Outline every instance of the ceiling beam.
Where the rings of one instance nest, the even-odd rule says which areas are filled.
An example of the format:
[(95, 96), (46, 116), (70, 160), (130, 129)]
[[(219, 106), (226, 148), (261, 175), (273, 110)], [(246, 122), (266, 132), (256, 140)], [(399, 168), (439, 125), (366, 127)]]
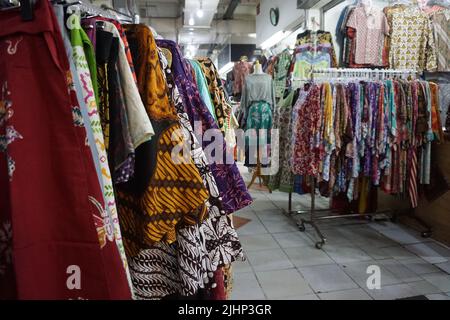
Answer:
[(238, 0), (231, 0), (229, 4), (223, 17), (223, 20), (232, 20), (234, 15), (234, 13), (237, 7), (240, 3), (242, 1)]

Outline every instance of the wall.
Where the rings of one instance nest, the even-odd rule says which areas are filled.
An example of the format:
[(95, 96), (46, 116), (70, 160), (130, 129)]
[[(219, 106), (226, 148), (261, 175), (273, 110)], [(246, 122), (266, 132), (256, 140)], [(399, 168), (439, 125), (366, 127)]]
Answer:
[[(305, 10), (297, 9), (297, 0), (261, 0), (260, 5), (260, 14), (256, 18), (256, 29), (257, 37), (256, 42), (257, 48), (266, 40), (279, 31), (296, 26), (305, 18)], [(270, 21), (270, 8), (278, 8), (280, 13), (279, 18), (279, 22), (277, 26), (273, 26)]]
[[(437, 199), (429, 203), (423, 196), (421, 199), (418, 207), (416, 211), (416, 214), (431, 226), (433, 230), (433, 238), (450, 246), (450, 191), (448, 191)], [(446, 142), (439, 145), (434, 145), (434, 148), (432, 156), (437, 159), (438, 165), (446, 180), (450, 182), (450, 142)], [(405, 220), (404, 223), (411, 223)]]

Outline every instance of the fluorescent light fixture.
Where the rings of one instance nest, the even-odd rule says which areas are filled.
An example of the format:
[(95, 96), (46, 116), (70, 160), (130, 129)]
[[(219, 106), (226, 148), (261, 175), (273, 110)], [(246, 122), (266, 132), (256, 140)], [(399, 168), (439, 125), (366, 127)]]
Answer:
[(204, 15), (203, 6), (202, 0), (200, 0), (200, 7), (197, 11), (197, 14), (198, 18), (203, 18)]
[(188, 22), (190, 26), (193, 26), (195, 23), (195, 21), (193, 17), (191, 17)]
[(232, 62), (230, 62), (228, 63), (219, 70), (219, 75), (222, 76), (226, 75), (228, 73), (233, 69), (234, 65), (234, 63)]
[(274, 34), (266, 40), (260, 45), (261, 49), (265, 50), (270, 48), (272, 47), (283, 40), (288, 34), (289, 33), (283, 30), (280, 30)]
[(256, 38), (257, 36), (257, 34), (255, 33), (250, 33), (249, 32), (248, 37), (252, 38)]

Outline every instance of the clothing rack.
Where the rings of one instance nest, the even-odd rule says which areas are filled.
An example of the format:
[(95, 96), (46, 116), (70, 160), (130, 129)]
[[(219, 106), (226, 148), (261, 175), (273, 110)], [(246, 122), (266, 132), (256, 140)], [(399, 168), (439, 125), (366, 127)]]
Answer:
[[(133, 22), (134, 18), (132, 16), (128, 15), (116, 10), (104, 5), (100, 7), (94, 5), (88, 2), (79, 0), (73, 2), (63, 1), (62, 3), (68, 7), (68, 12), (72, 12), (76, 11), (85, 13), (89, 15), (96, 16), (100, 16), (111, 19), (129, 22)], [(115, 12), (115, 14), (112, 14), (111, 11)]]
[[(386, 220), (386, 216), (394, 223), (400, 215), (406, 215), (416, 221), (425, 230), (421, 232), (422, 237), (426, 238), (431, 237), (432, 233), (431, 227), (416, 215), (414, 213), (414, 208), (412, 215), (409, 211), (404, 212), (389, 210), (367, 213), (344, 213), (331, 209), (316, 209), (316, 181), (314, 177), (310, 176), (311, 200), (311, 204), (309, 210), (293, 210), (292, 205), (292, 190), (288, 196), (288, 210), (283, 210), (286, 215), (295, 221), (300, 231), (305, 233), (306, 229), (306, 225), (311, 225), (320, 239), (315, 244), (316, 249), (322, 249), (327, 240), (318, 225), (320, 221), (341, 219), (346, 218), (365, 218), (370, 221), (374, 221), (378, 217), (383, 216), (380, 220)], [(413, 70), (374, 69), (344, 69), (329, 68), (325, 69), (313, 69), (311, 75), (311, 81), (314, 81), (314, 74), (321, 74), (332, 75), (327, 78), (322, 78), (325, 80), (335, 77), (347, 76), (350, 80), (352, 78), (376, 80), (384, 79), (389, 79), (392, 77), (401, 76), (417, 78), (417, 72)], [(301, 218), (296, 220), (296, 215), (309, 214), (309, 219)], [(318, 212), (323, 215), (317, 216)]]
[(338, 78), (342, 77), (347, 78), (363, 78), (367, 79), (376, 80), (391, 79), (395, 77), (400, 77), (405, 79), (412, 78), (417, 78), (418, 72), (414, 70), (410, 69), (401, 70), (395, 69), (371, 69), (363, 68), (359, 69), (351, 68), (327, 68), (323, 69), (312, 69), (311, 74), (314, 81), (314, 74), (327, 75), (332, 78)]

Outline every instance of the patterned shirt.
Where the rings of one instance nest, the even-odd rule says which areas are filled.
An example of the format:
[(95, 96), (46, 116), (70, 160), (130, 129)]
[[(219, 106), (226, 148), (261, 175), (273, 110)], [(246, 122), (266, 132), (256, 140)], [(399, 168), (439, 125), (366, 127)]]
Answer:
[(385, 8), (385, 14), (388, 10), (387, 16), (391, 27), (391, 37), (389, 58), (390, 68), (401, 69), (412, 69), (417, 71), (421, 71), (425, 70), (432, 71), (436, 70), (436, 51), (434, 43), (434, 39), (430, 20), (427, 14), (423, 12), (418, 8), (413, 6), (409, 7), (399, 7)]
[(242, 93), (241, 92), (245, 82), (245, 78), (250, 72), (252, 67), (251, 64), (245, 61), (240, 61), (236, 63), (235, 64), (233, 70), (233, 76), (234, 80), (233, 87), (233, 93), (234, 95)]
[(356, 37), (355, 58), (355, 64), (369, 64), (378, 66), (382, 64), (382, 52), (384, 41), (384, 35), (389, 33), (389, 26), (386, 17), (382, 11), (379, 11), (373, 8), (367, 8), (363, 6), (359, 6), (354, 9), (349, 17), (347, 24), (347, 26), (356, 29), (357, 33)]
[(431, 16), (433, 27), (434, 38), (436, 43), (437, 57), (438, 71), (450, 71), (450, 9), (445, 9), (445, 10), (434, 12)]
[(278, 60), (275, 66), (274, 71), (274, 78), (275, 92), (276, 98), (282, 98), (286, 85), (287, 77), (288, 73), (291, 63), (292, 57), (289, 50), (285, 49), (279, 56), (277, 60)]

